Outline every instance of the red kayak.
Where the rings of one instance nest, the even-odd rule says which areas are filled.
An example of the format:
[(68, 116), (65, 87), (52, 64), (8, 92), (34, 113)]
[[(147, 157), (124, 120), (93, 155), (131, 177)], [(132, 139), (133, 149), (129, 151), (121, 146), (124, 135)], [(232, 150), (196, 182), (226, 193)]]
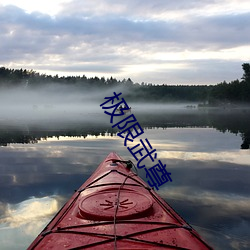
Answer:
[(111, 249), (151, 249), (212, 249), (190, 225), (182, 218), (139, 177), (131, 170), (132, 165), (131, 161), (125, 161), (115, 153), (110, 153), (93, 174), (75, 193), (72, 197), (38, 236), (28, 249)]

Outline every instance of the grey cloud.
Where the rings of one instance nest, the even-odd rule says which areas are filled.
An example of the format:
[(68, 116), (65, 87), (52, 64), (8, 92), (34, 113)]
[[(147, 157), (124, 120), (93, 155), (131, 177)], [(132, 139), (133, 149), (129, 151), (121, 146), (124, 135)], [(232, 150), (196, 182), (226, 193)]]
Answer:
[[(158, 84), (188, 84), (192, 85), (201, 84), (214, 84), (225, 81), (229, 82), (236, 79), (240, 79), (242, 75), (242, 71), (241, 67), (242, 61), (231, 61), (225, 60), (206, 59), (202, 60), (186, 60), (184, 63), (188, 65), (185, 68), (181, 67), (183, 61), (169, 61), (170, 63), (174, 63), (177, 67), (179, 63), (181, 66), (173, 69), (165, 69), (148, 71), (143, 73), (143, 76), (146, 82)], [(142, 78), (141, 81), (145, 81)]]
[[(175, 43), (182, 47), (186, 47), (190, 48), (195, 46), (202, 47), (212, 46), (223, 47), (223, 46), (230, 47), (248, 44), (250, 37), (250, 33), (248, 24), (250, 21), (250, 13), (238, 15), (233, 15), (210, 17), (197, 17), (186, 23), (178, 21), (173, 22), (163, 21), (138, 21), (128, 18), (114, 16), (108, 17), (83, 18), (75, 16), (71, 17), (67, 16), (58, 16), (55, 18), (39, 13), (34, 13), (28, 14), (18, 8), (8, 6), (1, 9), (1, 14), (4, 21), (1, 25), (1, 30), (7, 32), (12, 29), (18, 34), (23, 35), (24, 43), (27, 39), (27, 45), (32, 46), (40, 42), (41, 46), (45, 45), (47, 46), (54, 45), (53, 40), (53, 36), (61, 36), (66, 35), (69, 43), (74, 43), (75, 38), (70, 36), (76, 36), (76, 39), (92, 43), (99, 42), (100, 44), (104, 40), (108, 41), (110, 45), (122, 43), (145, 42), (150, 42), (161, 41), (167, 43)], [(19, 42), (16, 45), (23, 43), (19, 36), (17, 36)], [(5, 36), (1, 39), (11, 39)]]
[(208, 17), (198, 18), (194, 19), (191, 24), (187, 25), (183, 25), (183, 29), (187, 35), (187, 41), (194, 44), (201, 43), (204, 45), (209, 45), (213, 47), (222, 48), (240, 46), (249, 44), (250, 36), (250, 29), (248, 24), (250, 21), (250, 13), (244, 13), (246, 14), (232, 15), (225, 15)]
[[(110, 65), (106, 65), (99, 63), (94, 64), (80, 65), (77, 63), (75, 64), (68, 65), (63, 66), (57, 65), (51, 65), (50, 69), (55, 71), (68, 72), (92, 72), (101, 73), (99, 72), (106, 73), (113, 72), (115, 73), (120, 71), (120, 67), (112, 64)], [(42, 69), (46, 69), (46, 67), (45, 66), (41, 66), (38, 68)]]
[(134, 0), (120, 1), (120, 2), (113, 0), (105, 0), (101, 2), (97, 0), (87, 0), (85, 1), (75, 0), (69, 2), (65, 4), (65, 9), (61, 12), (65, 15), (72, 15), (89, 16), (87, 17), (96, 16), (105, 16), (109, 14), (122, 17), (126, 16), (139, 17), (149, 17), (156, 13), (157, 15), (171, 11), (192, 9), (196, 9), (205, 5), (209, 4), (218, 3), (218, 1), (214, 1), (204, 0), (205, 1), (192, 0), (188, 1), (184, 0), (173, 1), (169, 0), (161, 1), (163, 0), (153, 0), (155, 1), (147, 0), (142, 1), (140, 0)]

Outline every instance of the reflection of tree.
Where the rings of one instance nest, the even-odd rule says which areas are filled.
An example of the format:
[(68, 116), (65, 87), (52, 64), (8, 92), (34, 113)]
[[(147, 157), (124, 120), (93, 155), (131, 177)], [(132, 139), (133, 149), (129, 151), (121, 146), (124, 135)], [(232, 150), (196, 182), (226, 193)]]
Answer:
[(249, 149), (250, 145), (250, 132), (248, 133), (246, 133), (242, 135), (243, 143), (241, 145), (241, 149)]
[(29, 131), (27, 134), (27, 125), (25, 130), (24, 128), (20, 127), (13, 128), (13, 125), (10, 130), (7, 125), (0, 127), (0, 146), (7, 146), (13, 143), (13, 144), (17, 143), (24, 144), (37, 143), (40, 139), (46, 140), (49, 138), (57, 137), (59, 139), (60, 136), (77, 137), (81, 137), (85, 138), (89, 135), (96, 135), (94, 136), (104, 135), (108, 131), (112, 135), (118, 132), (110, 127), (112, 126), (81, 124), (81, 123), (77, 125), (73, 124), (68, 124), (65, 128), (65, 125), (61, 125), (55, 124), (54, 125), (50, 124), (47, 130), (38, 128), (39, 126), (34, 127), (32, 126), (29, 127)]
[(248, 149), (250, 144), (250, 110), (237, 110), (237, 114), (235, 111), (230, 111), (230, 110), (218, 116), (211, 115), (211, 126), (217, 129), (222, 132), (228, 131), (235, 134), (239, 134), (242, 138), (243, 142), (241, 146), (241, 149)]
[(11, 143), (29, 144), (33, 144), (38, 142), (38, 140), (35, 136), (31, 135), (27, 135), (23, 134), (26, 132), (18, 131), (7, 131), (7, 133), (6, 130), (2, 133), (0, 131), (0, 146), (6, 146)]
[[(236, 110), (221, 110), (190, 110), (179, 112), (174, 112), (161, 110), (160, 112), (151, 111), (147, 112), (138, 112), (134, 114), (140, 124), (144, 128), (159, 128), (182, 127), (209, 127), (214, 128), (224, 133), (227, 131), (236, 134), (240, 134), (243, 141), (241, 147), (243, 149), (248, 149), (250, 144), (250, 110)], [(114, 135), (119, 131), (111, 128), (111, 124), (101, 121), (93, 124), (91, 123), (75, 123), (64, 125), (66, 124), (52, 124), (46, 125), (47, 129), (40, 129), (39, 126), (29, 126), (28, 133), (27, 132), (27, 126), (25, 130), (21, 128), (9, 129), (8, 126), (0, 127), (0, 146), (6, 146), (11, 143), (36, 143), (41, 139), (45, 139), (55, 137), (59, 138), (59, 136), (80, 137), (85, 137), (88, 135), (103, 136), (106, 134)]]
[(228, 131), (228, 132), (241, 135), (243, 142), (241, 148), (245, 149), (249, 148), (250, 142), (250, 109), (239, 109), (233, 110), (215, 109), (217, 110), (209, 109), (202, 110), (194, 110), (193, 112), (171, 113), (166, 113), (150, 115), (142, 117), (143, 122), (143, 126), (156, 127), (209, 127), (214, 128), (224, 133), (224, 132)]

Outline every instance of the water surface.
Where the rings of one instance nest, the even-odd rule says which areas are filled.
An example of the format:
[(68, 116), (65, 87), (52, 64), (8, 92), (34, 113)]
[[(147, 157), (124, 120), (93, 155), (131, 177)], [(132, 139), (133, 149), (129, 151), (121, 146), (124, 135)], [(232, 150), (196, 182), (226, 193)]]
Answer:
[[(133, 112), (144, 129), (144, 134), (137, 139), (147, 138), (158, 153), (158, 158), (167, 165), (167, 169), (172, 175), (173, 182), (165, 184), (157, 192), (183, 217), (216, 249), (250, 249), (250, 189), (249, 185), (250, 173), (250, 150), (246, 149), (249, 142), (249, 132), (250, 124), (248, 110), (202, 110), (194, 109), (188, 110), (183, 106), (148, 107), (143, 109), (135, 105)], [(40, 121), (37, 117), (32, 120), (5, 118), (0, 121), (0, 190), (0, 235), (1, 249), (25, 249), (73, 193), (91, 174), (108, 153), (115, 151), (125, 159), (135, 160), (123, 144), (123, 139), (115, 135), (117, 130), (111, 128), (108, 117), (101, 111), (73, 114), (67, 111), (65, 117), (53, 119), (52, 112), (50, 117), (44, 117)], [(139, 171), (140, 176), (145, 179), (143, 172)]]

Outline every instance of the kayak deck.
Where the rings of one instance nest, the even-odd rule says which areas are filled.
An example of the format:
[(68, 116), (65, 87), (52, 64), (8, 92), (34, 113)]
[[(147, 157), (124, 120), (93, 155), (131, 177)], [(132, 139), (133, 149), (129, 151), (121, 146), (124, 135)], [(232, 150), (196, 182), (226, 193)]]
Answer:
[(131, 170), (130, 162), (123, 161), (116, 153), (110, 153), (93, 174), (75, 193), (72, 197), (38, 236), (28, 249), (138, 249), (212, 249), (186, 221), (185, 221), (139, 177)]

